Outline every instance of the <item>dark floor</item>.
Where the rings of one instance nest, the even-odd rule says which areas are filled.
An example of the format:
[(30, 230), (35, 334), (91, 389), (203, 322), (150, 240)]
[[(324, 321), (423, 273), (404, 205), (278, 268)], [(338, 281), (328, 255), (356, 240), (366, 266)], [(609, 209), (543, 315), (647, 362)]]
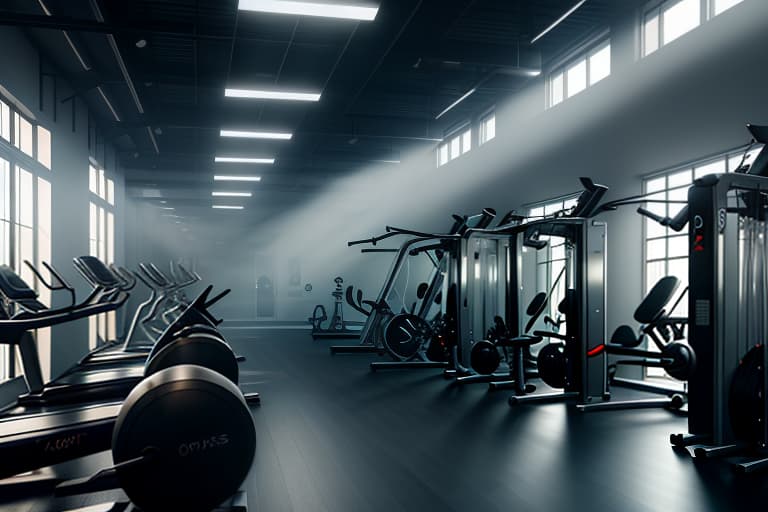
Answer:
[[(250, 512), (470, 511), (683, 511), (700, 512), (764, 508), (768, 501), (768, 475), (739, 478), (721, 463), (694, 464), (687, 453), (675, 453), (668, 444), (668, 434), (685, 430), (685, 419), (661, 410), (620, 411), (584, 414), (560, 404), (508, 407), (508, 392), (489, 394), (484, 384), (453, 388), (433, 370), (370, 373), (367, 363), (378, 356), (329, 356), (327, 341), (312, 341), (308, 332), (231, 329), (225, 332), (238, 351), (249, 358), (242, 378), (245, 391), (260, 390), (264, 404), (254, 411), (258, 440), (256, 462), (247, 483)], [(0, 510), (39, 511), (62, 510), (62, 504), (32, 500), (7, 505)]]

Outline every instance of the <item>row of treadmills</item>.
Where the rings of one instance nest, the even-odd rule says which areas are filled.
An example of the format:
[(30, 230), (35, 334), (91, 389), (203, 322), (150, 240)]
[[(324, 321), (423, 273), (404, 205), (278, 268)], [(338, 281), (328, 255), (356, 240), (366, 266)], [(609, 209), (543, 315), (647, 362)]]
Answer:
[[(246, 510), (246, 498), (241, 486), (253, 463), (256, 439), (250, 406), (259, 403), (259, 393), (244, 394), (239, 387), (239, 364), (245, 359), (237, 356), (216, 327), (221, 323), (208, 309), (228, 293), (228, 289), (211, 298), (211, 285), (190, 300), (184, 291), (201, 280), (199, 275), (173, 263), (169, 274), (152, 265), (141, 264), (137, 272), (104, 263), (91, 255), (74, 258), (74, 267), (92, 288), (86, 299), (78, 303), (75, 290), (55, 268), (44, 263), (47, 280), (41, 270), (25, 262), (41, 286), (69, 295), (68, 305), (52, 309), (38, 300), (38, 294), (10, 267), (0, 265), (0, 344), (17, 348), (10, 360), (12, 378), (0, 384), (0, 503), (35, 483), (35, 491), (57, 496), (82, 495), (119, 488), (128, 499), (105, 503), (99, 510), (183, 511)], [(49, 383), (44, 381), (35, 338), (36, 330), (112, 312), (124, 305), (139, 281), (150, 289), (150, 297), (138, 305), (123, 340), (106, 341)], [(57, 475), (54, 465), (111, 449), (114, 465), (90, 476), (68, 481)], [(54, 344), (67, 342), (54, 338)]]

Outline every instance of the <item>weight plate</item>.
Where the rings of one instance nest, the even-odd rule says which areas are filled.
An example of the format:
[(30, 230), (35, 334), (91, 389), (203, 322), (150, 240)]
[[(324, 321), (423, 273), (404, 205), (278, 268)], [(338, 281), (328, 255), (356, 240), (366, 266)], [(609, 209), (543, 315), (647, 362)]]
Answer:
[(396, 315), (389, 321), (384, 330), (384, 345), (393, 358), (397, 360), (404, 361), (414, 358), (419, 351), (432, 338), (432, 330), (429, 324), (421, 318), (415, 315), (406, 313)]
[(542, 348), (538, 353), (537, 364), (539, 376), (545, 383), (554, 388), (561, 389), (565, 387), (567, 370), (566, 365), (566, 359), (562, 344), (554, 343), (550, 343)]
[(148, 460), (139, 465), (118, 467), (118, 478), (123, 489), (133, 503), (144, 512), (179, 510), (195, 512), (207, 512), (219, 505), (238, 490), (251, 468), (254, 458), (256, 439), (253, 419), (240, 391), (232, 382), (212, 371), (198, 366), (182, 365), (160, 371), (144, 380), (129, 394), (116, 421), (112, 442), (113, 458), (116, 464), (146, 456)]
[(230, 347), (218, 338), (207, 334), (197, 334), (178, 339), (149, 357), (145, 365), (145, 378), (160, 371), (177, 365), (192, 364), (204, 367), (214, 371), (224, 376), (236, 385), (239, 380), (239, 368), (236, 357)]

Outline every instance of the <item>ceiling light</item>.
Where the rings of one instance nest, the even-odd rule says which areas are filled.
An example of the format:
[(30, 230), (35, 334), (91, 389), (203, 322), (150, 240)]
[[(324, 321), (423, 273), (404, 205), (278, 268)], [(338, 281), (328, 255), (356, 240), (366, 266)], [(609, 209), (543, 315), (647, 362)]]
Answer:
[(252, 193), (250, 192), (215, 192), (216, 191), (212, 192), (212, 197), (252, 197)]
[(215, 163), (237, 163), (260, 164), (273, 164), (275, 160), (274, 158), (260, 158), (238, 157), (215, 157)]
[(135, 44), (137, 48), (143, 49), (144, 48), (147, 46), (147, 41), (144, 39), (139, 39)]
[(321, 96), (321, 93), (312, 93), (292, 91), (261, 90), (241, 89), (235, 89), (227, 88), (225, 91), (225, 97), (240, 98), (259, 99), (276, 100), (303, 101), (318, 102)]
[(175, 210), (175, 208), (171, 207), (161, 207), (162, 210)]
[(434, 118), (437, 120), (447, 113), (467, 98), (476, 92), (477, 88), (478, 87), (474, 87), (471, 89), (450, 105), (444, 110)]
[(239, 10), (295, 15), (327, 17), (368, 21), (374, 20), (377, 14), (378, 7), (369, 7), (349, 5), (316, 3), (312, 2), (281, 0), (239, 0)]
[(570, 9), (563, 15), (552, 24), (539, 34), (531, 40), (531, 44), (533, 44), (543, 37), (548, 33), (555, 28), (586, 2), (588, 0), (580, 0)]
[(244, 208), (243, 206), (223, 205), (213, 205), (212, 208), (215, 209), (237, 210), (243, 210)]
[(265, 139), (289, 140), (293, 137), (291, 133), (269, 132), (244, 131), (229, 130), (221, 130), (220, 135), (222, 137), (244, 138)]
[(232, 181), (255, 182), (260, 182), (262, 177), (258, 176), (243, 176), (221, 175), (214, 175), (214, 181)]
[(107, 97), (104, 91), (101, 86), (97, 86), (96, 89), (111, 112), (116, 122), (121, 122), (121, 120), (115, 109)]

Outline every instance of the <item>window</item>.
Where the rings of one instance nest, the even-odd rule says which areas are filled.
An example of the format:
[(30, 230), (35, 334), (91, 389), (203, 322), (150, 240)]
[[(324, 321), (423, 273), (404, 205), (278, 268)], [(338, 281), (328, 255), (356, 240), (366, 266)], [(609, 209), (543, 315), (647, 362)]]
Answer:
[(14, 112), (14, 145), (28, 156), (33, 157), (33, 149), (34, 145), (33, 138), (33, 129), (31, 123), (17, 112)]
[[(106, 176), (105, 170), (89, 164), (89, 190), (91, 194), (89, 205), (89, 254), (98, 258), (106, 264), (114, 263), (114, 202), (114, 181)], [(116, 312), (111, 312), (105, 314), (89, 317), (89, 345), (91, 349), (96, 348), (99, 344), (116, 338)]]
[(611, 71), (611, 47), (609, 39), (598, 44), (574, 59), (569, 60), (566, 64), (557, 68), (550, 74), (548, 82), (548, 107), (552, 107), (581, 92), (609, 76)]
[(720, 14), (734, 6), (740, 3), (743, 0), (713, 0), (713, 15), (716, 16)]
[[(694, 180), (709, 174), (735, 171), (744, 157), (744, 149), (657, 174), (644, 180), (644, 193), (649, 194), (648, 199), (660, 201), (680, 201), (676, 203), (646, 203), (645, 208), (655, 214), (664, 217), (674, 217), (684, 207), (688, 197), (688, 190)], [(681, 281), (680, 293), (688, 284), (688, 248), (687, 231), (677, 232), (646, 218), (644, 222), (645, 272), (644, 293), (648, 292), (658, 280), (665, 276), (671, 275), (676, 277)], [(674, 316), (688, 316), (688, 300), (682, 299), (671, 313)], [(744, 161), (744, 165), (750, 165), (761, 149), (753, 148), (748, 153)], [(656, 377), (662, 377), (666, 375), (662, 369), (648, 367), (646, 375)], [(652, 344), (648, 344), (651, 351), (656, 347)]]
[(0, 100), (0, 137), (10, 142), (11, 138), (10, 109), (8, 105), (4, 102)]
[(479, 143), (481, 145), (495, 138), (496, 132), (496, 123), (495, 112), (484, 117), (480, 122)]
[(437, 163), (438, 167), (443, 165), (467, 152), (471, 150), (472, 138), (472, 131), (470, 126), (463, 131), (455, 133), (445, 139), (447, 140), (437, 147)]
[(39, 125), (37, 127), (37, 161), (48, 169), (51, 169), (51, 133), (46, 129)]
[[(51, 149), (51, 132), (21, 114), (8, 102), (0, 98), (0, 138), (9, 143), (0, 145), (0, 264), (9, 265), (32, 287), (37, 291), (41, 302), (50, 304), (51, 292), (39, 282), (24, 261), (28, 261), (40, 267), (43, 261), (50, 262), (52, 254), (51, 233), (52, 220), (51, 205), (51, 185), (47, 177), (52, 166)], [(35, 332), (42, 372), (45, 379), (50, 378), (50, 329), (42, 329)], [(5, 347), (0, 347), (0, 382), (19, 375), (21, 368), (17, 365), (10, 365), (15, 352)]]
[(650, 8), (646, 10), (643, 21), (643, 50), (642, 55), (647, 56), (653, 53), (665, 45), (675, 40), (696, 28), (704, 22), (740, 3), (743, 0), (667, 0), (662, 2), (653, 2)]

